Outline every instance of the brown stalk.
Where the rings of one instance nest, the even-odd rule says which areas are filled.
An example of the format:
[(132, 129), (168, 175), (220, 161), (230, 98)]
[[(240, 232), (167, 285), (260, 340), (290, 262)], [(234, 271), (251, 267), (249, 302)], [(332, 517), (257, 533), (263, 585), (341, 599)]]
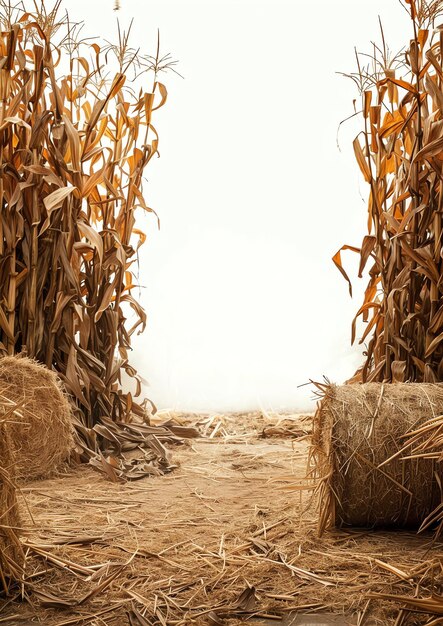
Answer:
[[(369, 55), (372, 67), (364, 67), (358, 55), (357, 73), (349, 75), (359, 87), (362, 98), (364, 148), (354, 142), (356, 156), (361, 170), (370, 187), (368, 203), (368, 233), (359, 250), (361, 275), (368, 261), (372, 260), (365, 297), (353, 323), (353, 330), (359, 317), (367, 326), (360, 343), (368, 339), (364, 363), (359, 375), (363, 381), (413, 382), (433, 382), (443, 380), (443, 304), (441, 279), (442, 267), (443, 147), (442, 36), (431, 25), (442, 12), (443, 2), (412, 2), (408, 4), (413, 34), (404, 61), (402, 55), (391, 56), (382, 33), (383, 46), (374, 46), (373, 54)], [(339, 255), (334, 255), (334, 261), (347, 279)]]
[[(5, 17), (0, 38), (0, 198), (2, 205), (0, 224), (0, 354), (13, 354), (25, 351), (58, 373), (77, 404), (86, 459), (105, 441), (90, 429), (104, 420), (125, 423), (135, 418), (148, 422), (153, 405), (133, 399), (141, 392), (137, 373), (128, 361), (132, 333), (145, 326), (146, 315), (133, 294), (132, 264), (145, 235), (134, 232), (139, 211), (151, 211), (141, 189), (145, 169), (158, 147), (158, 137), (144, 111), (146, 100), (158, 108), (166, 102), (166, 89), (158, 80), (158, 72), (174, 65), (167, 57), (144, 57), (130, 47), (129, 33), (120, 33), (118, 46), (76, 38), (76, 25), (58, 15), (59, 2), (50, 10), (38, 3), (26, 13), (18, 12), (6, 2), (0, 2)], [(123, 391), (120, 380), (124, 370), (136, 381), (136, 394)], [(145, 94), (139, 75), (152, 71), (154, 90)], [(137, 318), (130, 328), (125, 325), (129, 307)], [(69, 71), (64, 73), (59, 58), (69, 58)]]

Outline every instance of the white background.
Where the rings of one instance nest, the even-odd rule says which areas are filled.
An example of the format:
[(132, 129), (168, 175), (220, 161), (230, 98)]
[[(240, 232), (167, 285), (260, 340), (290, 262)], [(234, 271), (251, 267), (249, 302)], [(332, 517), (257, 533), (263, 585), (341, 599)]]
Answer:
[(335, 143), (339, 122), (353, 112), (353, 99), (359, 97), (352, 83), (335, 72), (355, 70), (354, 47), (369, 52), (372, 40), (380, 41), (378, 15), (382, 16), (387, 41), (396, 49), (408, 43), (410, 28), (407, 15), (396, 0), (318, 0), (314, 2), (294, 0), (121, 0), (121, 11), (113, 13), (113, 0), (64, 0), (72, 18), (85, 20), (84, 34), (116, 39), (116, 16), (124, 28), (134, 16), (133, 45), (153, 54), (159, 27), (162, 51), (172, 53), (185, 80), (170, 74), (162, 77), (169, 90), (168, 102), (154, 121), (160, 135), (160, 157), (147, 172), (146, 198), (162, 219), (159, 232), (153, 219), (144, 223), (149, 237), (141, 258), (141, 299), (148, 311), (149, 327), (144, 335), (134, 340), (134, 363), (151, 385), (144, 391), (162, 408), (201, 410), (280, 409), (312, 409), (312, 388), (296, 386), (325, 375), (337, 383), (352, 375), (362, 358), (350, 346), (350, 323), (362, 297), (363, 281), (357, 279), (352, 253), (343, 254), (354, 277), (355, 296), (350, 300), (346, 284), (330, 260), (342, 243), (360, 244), (366, 228), (365, 186), (353, 158), (352, 141), (360, 126), (354, 120), (344, 125)]

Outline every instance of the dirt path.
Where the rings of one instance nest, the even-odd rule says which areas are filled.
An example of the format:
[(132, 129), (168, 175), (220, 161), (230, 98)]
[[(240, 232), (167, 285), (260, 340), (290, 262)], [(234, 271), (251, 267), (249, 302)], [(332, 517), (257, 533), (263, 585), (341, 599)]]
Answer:
[[(61, 478), (31, 483), (23, 489), (22, 504), (29, 547), (28, 573), (32, 573), (30, 603), (11, 603), (1, 608), (0, 625), (44, 624), (49, 626), (75, 624), (126, 626), (206, 624), (236, 624), (253, 615), (278, 618), (295, 610), (331, 610), (351, 613), (361, 611), (381, 615), (379, 623), (393, 623), (395, 607), (367, 603), (367, 591), (385, 591), (395, 583), (399, 593), (409, 591), (415, 580), (401, 581), (382, 563), (410, 569), (420, 563), (426, 550), (440, 551), (442, 547), (415, 536), (335, 532), (318, 541), (313, 511), (300, 515), (307, 502), (301, 491), (286, 491), (288, 485), (300, 484), (305, 472), (307, 441), (303, 434), (307, 424), (292, 416), (287, 423), (257, 415), (214, 420), (201, 424), (206, 436), (172, 449), (172, 459), (179, 466), (168, 476), (147, 478), (126, 484), (113, 484), (91, 468), (83, 466)], [(271, 437), (262, 438), (263, 428)]]

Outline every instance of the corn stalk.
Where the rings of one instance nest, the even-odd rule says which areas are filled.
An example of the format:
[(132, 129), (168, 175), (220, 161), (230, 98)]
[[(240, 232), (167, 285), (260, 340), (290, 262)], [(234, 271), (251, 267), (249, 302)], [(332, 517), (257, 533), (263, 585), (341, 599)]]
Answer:
[(358, 71), (350, 76), (357, 84), (361, 97), (362, 131), (353, 143), (356, 159), (369, 189), (368, 212), (368, 232), (359, 248), (344, 245), (332, 259), (352, 287), (349, 278), (342, 265), (341, 252), (350, 248), (360, 255), (359, 277), (370, 262), (369, 277), (362, 306), (358, 310), (352, 325), (352, 341), (355, 340), (357, 319), (367, 324), (359, 343), (368, 341), (363, 365), (358, 376), (364, 381), (403, 381), (434, 382), (443, 380), (443, 283), (442, 279), (443, 143), (443, 30), (435, 27), (435, 21), (443, 12), (443, 1), (408, 0), (404, 5), (410, 15), (412, 37), (405, 50), (395, 56), (391, 56), (382, 32), (382, 45), (375, 47), (368, 66), (362, 67), (362, 57), (358, 55)]
[[(168, 91), (158, 79), (159, 72), (173, 65), (166, 57), (143, 57), (129, 47), (128, 34), (119, 32), (119, 44), (106, 47), (98, 41), (79, 41), (77, 26), (66, 17), (59, 18), (60, 0), (49, 11), (43, 2), (31, 11), (3, 2), (1, 7), (0, 68), (0, 354), (25, 352), (59, 373), (81, 413), (81, 430), (91, 446), (95, 445), (91, 429), (98, 424), (127, 423), (135, 416), (146, 421), (152, 404), (136, 402), (132, 394), (122, 391), (121, 375), (124, 370), (136, 383), (136, 397), (141, 391), (140, 378), (128, 360), (132, 336), (146, 328), (146, 314), (134, 295), (134, 261), (146, 235), (136, 227), (136, 212), (151, 212), (143, 192), (143, 175), (148, 164), (158, 153), (158, 135), (152, 123), (153, 113), (165, 104)], [(130, 310), (135, 320), (129, 327), (126, 316)], [(130, 83), (131, 72), (144, 78)], [(151, 83), (151, 89), (138, 89)]]

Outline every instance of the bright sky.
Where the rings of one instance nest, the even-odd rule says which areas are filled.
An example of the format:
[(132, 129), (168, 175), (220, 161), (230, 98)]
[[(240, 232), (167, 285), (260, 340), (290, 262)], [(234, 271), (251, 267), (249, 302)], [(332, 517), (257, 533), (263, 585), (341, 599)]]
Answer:
[[(184, 81), (173, 74), (163, 76), (170, 98), (154, 122), (160, 134), (160, 157), (147, 172), (146, 197), (161, 219), (160, 232), (152, 219), (147, 225), (149, 238), (141, 257), (142, 302), (148, 311), (149, 325), (144, 335), (134, 340), (134, 363), (151, 385), (145, 391), (159, 407), (185, 410), (312, 409), (312, 387), (298, 387), (310, 379), (321, 380), (324, 375), (338, 383), (352, 375), (362, 358), (350, 346), (350, 322), (359, 305), (364, 284), (355, 277), (355, 298), (350, 300), (346, 284), (330, 260), (342, 243), (360, 244), (366, 228), (365, 187), (353, 158), (352, 140), (360, 127), (351, 121), (339, 132), (340, 152), (335, 140), (339, 122), (353, 112), (352, 100), (358, 96), (351, 82), (337, 75), (336, 71), (354, 71), (354, 47), (369, 52), (371, 39), (379, 41), (378, 14), (382, 16), (387, 40), (395, 50), (408, 42), (410, 33), (407, 15), (396, 0), (318, 0), (314, 3), (294, 0), (121, 0), (122, 10), (113, 13), (113, 0), (64, 0), (72, 18), (86, 20), (85, 33), (115, 39), (117, 14), (123, 26), (134, 16), (133, 45), (153, 54), (159, 27), (162, 50), (179, 60)], [(356, 267), (348, 253), (349, 267)]]

